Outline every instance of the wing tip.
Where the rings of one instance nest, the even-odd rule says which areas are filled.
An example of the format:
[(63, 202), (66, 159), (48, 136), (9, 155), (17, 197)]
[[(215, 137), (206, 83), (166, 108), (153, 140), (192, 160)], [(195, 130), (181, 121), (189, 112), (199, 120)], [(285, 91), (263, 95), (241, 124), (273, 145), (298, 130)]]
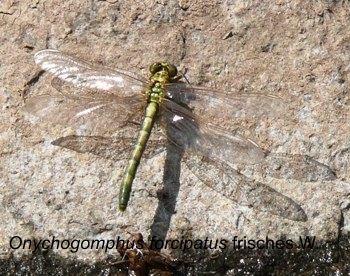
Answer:
[(45, 49), (41, 50), (35, 53), (34, 58), (35, 62), (38, 64), (42, 62), (43, 58), (45, 58), (47, 55), (55, 53), (59, 53), (61, 51), (54, 49)]

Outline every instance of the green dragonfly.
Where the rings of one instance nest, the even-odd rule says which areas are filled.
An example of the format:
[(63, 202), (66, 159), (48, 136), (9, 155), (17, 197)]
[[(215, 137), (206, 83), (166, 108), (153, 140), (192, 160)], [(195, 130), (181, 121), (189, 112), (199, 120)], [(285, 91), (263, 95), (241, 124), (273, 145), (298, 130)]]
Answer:
[[(167, 143), (171, 143), (180, 151), (185, 153), (183, 160), (195, 175), (208, 186), (223, 193), (226, 197), (245, 205), (272, 213), (292, 220), (301, 221), (307, 220), (306, 214), (297, 203), (264, 184), (249, 179), (232, 168), (228, 163), (257, 164), (265, 158), (266, 153), (252, 141), (237, 134), (237, 118), (248, 118), (282, 114), (285, 104), (280, 98), (268, 95), (256, 94), (241, 94), (203, 87), (196, 87), (180, 81), (181, 76), (174, 65), (166, 63), (155, 63), (150, 66), (150, 78), (146, 79), (128, 71), (93, 65), (55, 50), (48, 49), (36, 53), (35, 62), (44, 70), (54, 75), (56, 80), (64, 85), (71, 83), (77, 87), (65, 93), (66, 88), (60, 87), (57, 95), (42, 95), (31, 98), (27, 101), (25, 109), (34, 115), (52, 122), (72, 127), (80, 134), (88, 131), (89, 135), (75, 135), (59, 138), (53, 144), (80, 152), (88, 152), (105, 157), (119, 160), (128, 158), (126, 153), (132, 152), (120, 186), (119, 199), (119, 210), (125, 211), (130, 197), (132, 183), (142, 156), (149, 158)], [(151, 131), (160, 135), (158, 139), (149, 139)]]

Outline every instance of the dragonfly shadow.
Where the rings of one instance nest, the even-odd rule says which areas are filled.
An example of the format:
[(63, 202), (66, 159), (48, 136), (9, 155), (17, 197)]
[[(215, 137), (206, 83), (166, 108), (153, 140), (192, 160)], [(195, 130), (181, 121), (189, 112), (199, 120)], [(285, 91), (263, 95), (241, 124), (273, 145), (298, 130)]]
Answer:
[[(171, 143), (166, 143), (166, 157), (164, 166), (163, 183), (163, 189), (158, 192), (159, 203), (151, 227), (151, 235), (164, 240), (167, 234), (170, 225), (171, 217), (174, 214), (180, 185), (181, 161), (184, 153), (180, 148), (175, 146)], [(134, 143), (133, 138), (122, 137), (124, 139), (116, 139), (111, 137), (95, 136), (85, 136), (71, 135), (69, 136), (62, 137), (52, 142), (52, 144), (58, 146), (72, 150), (81, 153), (90, 153), (106, 159), (117, 160), (128, 160), (129, 153), (132, 149)], [(161, 146), (159, 142), (160, 141), (150, 140), (147, 146), (144, 156), (147, 159), (151, 158), (164, 150), (164, 142)]]
[[(151, 235), (163, 240), (165, 239), (170, 225), (171, 218), (175, 211), (180, 185), (181, 162), (183, 161), (198, 178), (203, 183), (235, 202), (296, 221), (306, 221), (307, 217), (301, 206), (288, 197), (281, 194), (263, 183), (251, 179), (248, 175), (259, 175), (282, 179), (292, 179), (304, 182), (323, 181), (330, 181), (336, 178), (334, 172), (327, 166), (305, 155), (278, 154), (267, 152), (265, 158), (257, 164), (244, 165), (244, 169), (235, 169), (226, 163), (219, 160), (213, 160), (202, 155), (188, 154), (173, 142), (161, 143), (157, 140), (149, 140), (144, 156), (148, 159), (163, 151), (166, 143), (166, 157), (163, 178), (163, 189), (158, 194), (159, 202), (151, 228)], [(52, 144), (82, 153), (91, 153), (107, 159), (120, 160), (126, 160), (134, 142), (132, 138), (116, 138), (97, 136), (80, 136), (72, 135), (57, 139)], [(168, 134), (168, 138), (174, 141), (175, 137)]]
[(331, 168), (324, 164), (323, 164), (307, 155), (290, 154), (286, 154), (267, 152), (265, 156), (260, 163), (245, 168), (241, 171), (244, 173), (248, 173), (254, 175), (262, 176), (262, 177), (266, 176), (278, 179), (292, 179), (303, 182), (330, 181), (337, 179), (335, 172)]
[(172, 215), (175, 213), (175, 209), (180, 186), (181, 162), (184, 152), (175, 147), (172, 143), (168, 143), (166, 150), (166, 159), (164, 165), (163, 184), (163, 188), (158, 195), (159, 201), (151, 228), (151, 237), (155, 236), (159, 240), (165, 240), (170, 224)]

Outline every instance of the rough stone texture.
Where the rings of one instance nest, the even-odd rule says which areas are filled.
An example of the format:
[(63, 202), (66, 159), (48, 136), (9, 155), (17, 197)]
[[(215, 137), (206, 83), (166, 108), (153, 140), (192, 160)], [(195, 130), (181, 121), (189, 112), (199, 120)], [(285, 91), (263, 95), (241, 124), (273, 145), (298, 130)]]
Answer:
[[(350, 102), (349, 98), (350, 50), (350, 5), (345, 1), (221, 1), (51, 1), (18, 1), (7, 0), (0, 2), (0, 76), (2, 84), (0, 88), (1, 117), (0, 134), (0, 238), (1, 256), (30, 254), (29, 250), (10, 250), (9, 240), (14, 234), (29, 239), (49, 239), (53, 236), (58, 239), (112, 239), (130, 232), (140, 232), (147, 236), (152, 228), (155, 233), (167, 234), (167, 238), (174, 239), (189, 236), (194, 238), (227, 239), (246, 236), (252, 239), (265, 236), (294, 238), (307, 235), (316, 235), (317, 239), (336, 240), (341, 230), (349, 231), (350, 149)], [(264, 175), (255, 177), (302, 205), (308, 217), (307, 222), (295, 222), (237, 204), (202, 184), (182, 163), (180, 181), (180, 190), (176, 199), (176, 214), (172, 215), (169, 227), (154, 219), (162, 186), (165, 154), (160, 154), (149, 160), (143, 160), (134, 184), (131, 202), (124, 215), (118, 213), (117, 201), (118, 185), (127, 161), (115, 162), (87, 154), (81, 154), (51, 145), (51, 141), (70, 133), (65, 128), (36, 121), (22, 112), (25, 98), (54, 91), (46, 74), (38, 78), (39, 69), (33, 61), (34, 52), (46, 48), (55, 48), (94, 63), (121, 68), (147, 76), (148, 64), (158, 60), (170, 61), (183, 69), (187, 68), (186, 77), (190, 83), (248, 93), (270, 94), (282, 97), (288, 104), (286, 112), (276, 120), (264, 118), (254, 121), (240, 121), (242, 134), (248, 136), (263, 148), (272, 152), (307, 155), (328, 166), (336, 173), (337, 179), (330, 181), (305, 182), (290, 179), (275, 179)], [(107, 255), (103, 251), (81, 250), (75, 253), (60, 249), (59, 254), (86, 260), (104, 259)], [(254, 178), (248, 168), (240, 167), (241, 171)]]

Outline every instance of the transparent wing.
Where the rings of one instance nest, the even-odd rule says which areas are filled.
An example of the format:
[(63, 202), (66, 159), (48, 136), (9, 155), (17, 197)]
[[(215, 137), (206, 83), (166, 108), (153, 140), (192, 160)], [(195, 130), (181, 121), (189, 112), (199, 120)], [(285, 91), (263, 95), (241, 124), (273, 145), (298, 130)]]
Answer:
[(70, 88), (68, 94), (65, 90), (61, 90), (59, 95), (43, 95), (31, 98), (27, 102), (25, 108), (26, 111), (36, 116), (52, 122), (61, 124), (65, 126), (72, 126), (76, 129), (85, 132), (92, 132), (96, 135), (110, 135), (121, 127), (126, 121), (135, 119), (135, 117), (145, 104), (145, 100), (141, 92), (146, 84), (146, 80), (126, 71), (97, 66), (93, 66), (87, 63), (54, 50), (45, 50), (38, 52), (35, 56), (36, 63), (44, 69), (63, 81), (73, 84), (79, 88)]
[(163, 111), (167, 114), (168, 122), (168, 138), (174, 144), (187, 150), (184, 160), (186, 164), (199, 179), (208, 186), (232, 200), (244, 205), (297, 221), (306, 221), (307, 217), (302, 207), (291, 199), (262, 183), (251, 179), (233, 169), (227, 162), (251, 163), (255, 166), (246, 166), (248, 171), (253, 168), (254, 173), (263, 172), (273, 177), (312, 181), (334, 179), (334, 173), (326, 166), (316, 161), (306, 157), (299, 157), (265, 152), (250, 141), (235, 135), (231, 135), (226, 131), (205, 121), (196, 118), (194, 114), (186, 108), (170, 101), (164, 101)]
[[(137, 94), (143, 91), (144, 84), (147, 84), (147, 80), (133, 73), (119, 69), (114, 69), (103, 66), (98, 66), (90, 64), (52, 49), (37, 52), (34, 57), (35, 61), (42, 69), (51, 73), (62, 80), (72, 83), (79, 87), (83, 87), (105, 91), (121, 96), (129, 96)], [(77, 90), (83, 93), (85, 93), (84, 90)], [(104, 98), (105, 94), (102, 95)]]
[(108, 97), (102, 100), (91, 98), (68, 98), (63, 96), (45, 95), (41, 95), (29, 99), (26, 103), (24, 110), (33, 115), (54, 124), (60, 124), (66, 127), (73, 127), (79, 134), (112, 135), (120, 128), (124, 126), (127, 122), (132, 121), (141, 122), (136, 116), (140, 116), (139, 111), (144, 105), (144, 98), (140, 95), (128, 98)]
[(241, 94), (202, 87), (191, 86), (184, 83), (171, 83), (167, 89), (167, 95), (168, 99), (164, 101), (164, 111), (167, 115), (171, 133), (176, 133), (172, 139), (175, 144), (179, 144), (202, 154), (210, 158), (218, 158), (223, 161), (254, 164), (260, 162), (264, 156), (264, 152), (253, 142), (235, 133), (235, 131), (238, 127), (240, 122), (237, 118), (251, 118), (265, 116), (277, 116), (282, 113), (285, 108), (285, 103), (282, 99), (270, 95), (254, 94)]
[[(186, 154), (183, 159), (186, 164), (191, 170), (203, 183), (231, 200), (243, 205), (263, 211), (267, 211), (273, 214), (289, 219), (297, 221), (307, 221), (306, 215), (302, 208), (296, 202), (273, 189), (259, 182), (249, 179), (232, 168), (224, 162), (214, 161), (202, 156), (191, 153)], [(52, 144), (82, 153), (91, 153), (104, 158), (115, 160), (126, 160), (133, 148), (135, 138), (125, 136), (116, 138), (96, 136), (78, 136), (72, 135), (57, 139)], [(151, 139), (147, 144), (143, 158), (150, 158), (164, 151), (166, 139), (155, 140)], [(128, 133), (133, 133), (137, 128), (133, 129), (128, 127)]]
[(306, 221), (307, 217), (301, 206), (288, 197), (285, 196), (273, 189), (259, 182), (249, 179), (236, 171), (224, 162), (210, 160), (210, 159), (196, 155), (189, 154), (184, 157), (186, 164), (199, 179), (208, 186), (222, 194), (226, 197), (239, 203), (240, 204), (255, 208), (262, 211), (267, 211), (271, 213), (291, 220), (300, 221)]
[[(136, 138), (133, 134), (137, 134), (139, 130), (139, 127), (135, 125), (129, 124), (129, 125), (120, 130), (116, 133), (116, 137), (93, 136), (71, 135), (59, 138), (51, 143), (54, 145), (62, 147), (81, 153), (90, 153), (107, 159), (116, 160), (128, 160), (135, 144)], [(160, 139), (150, 139), (147, 144), (145, 151), (142, 156), (143, 158), (149, 159), (165, 150), (166, 139)], [(151, 136), (153, 136), (158, 138), (159, 132)]]
[(182, 147), (201, 155), (206, 156), (212, 159), (219, 159), (223, 161), (250, 164), (254, 164), (260, 162), (264, 156), (264, 151), (251, 141), (242, 137), (241, 136), (227, 131), (222, 127), (216, 126), (209, 121), (202, 118), (197, 118), (195, 114), (186, 108), (172, 101), (164, 99), (162, 107), (162, 111), (164, 115), (162, 118), (166, 120), (168, 139), (177, 146)]
[[(301, 206), (288, 197), (285, 196), (273, 189), (261, 183), (248, 178), (236, 171), (224, 162), (214, 162), (205, 157), (190, 154), (184, 157), (185, 163), (198, 178), (205, 184), (226, 197), (240, 204), (263, 211), (267, 211), (271, 213), (291, 220), (300, 221), (306, 221), (307, 217)], [(114, 139), (110, 137), (92, 136), (72, 136), (58, 138), (52, 144), (73, 150), (82, 153), (91, 153), (107, 159), (118, 160), (126, 160), (133, 147), (134, 139), (123, 137), (123, 139)], [(157, 141), (150, 140), (146, 147), (143, 157), (149, 159), (165, 149)]]
[(276, 117), (284, 113), (286, 106), (286, 102), (281, 98), (271, 95), (266, 95), (254, 93), (242, 93), (230, 91), (226, 91), (210, 88), (193, 86), (183, 83), (171, 83), (168, 88), (168, 97), (178, 102), (186, 103), (193, 113), (204, 122), (205, 121), (210, 122), (213, 124), (221, 125), (223, 122), (229, 124), (234, 122), (233, 118), (257, 118), (263, 116), (271, 116)]

